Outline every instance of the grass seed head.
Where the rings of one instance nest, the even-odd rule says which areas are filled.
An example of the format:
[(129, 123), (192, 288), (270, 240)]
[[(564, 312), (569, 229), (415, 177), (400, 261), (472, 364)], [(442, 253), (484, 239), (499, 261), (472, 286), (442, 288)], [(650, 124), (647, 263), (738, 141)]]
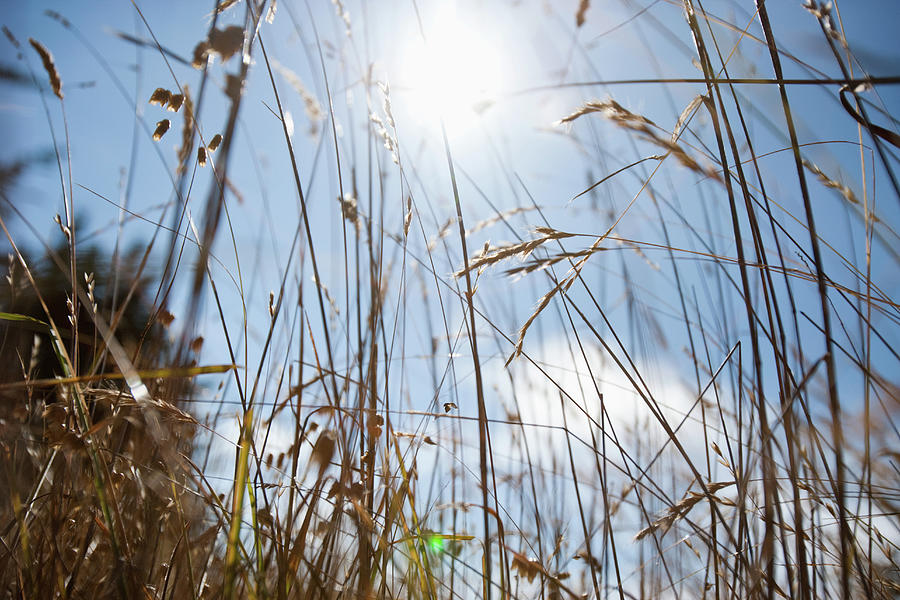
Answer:
[(583, 26), (586, 21), (586, 14), (590, 6), (590, 0), (580, 0), (579, 6), (576, 15), (576, 26), (579, 27)]
[(152, 105), (155, 104), (160, 106), (164, 106), (170, 101), (171, 93), (169, 90), (160, 87), (155, 90), (152, 94), (148, 102)]
[(221, 0), (217, 5), (215, 10), (218, 15), (222, 13), (234, 5), (238, 3), (239, 0)]
[(153, 141), (159, 141), (163, 137), (170, 127), (171, 123), (169, 119), (164, 119), (159, 121), (153, 134)]
[(336, 443), (337, 437), (334, 431), (330, 430), (325, 430), (318, 437), (311, 453), (311, 461), (319, 466), (320, 473), (328, 467), (334, 455), (336, 448)]
[(53, 92), (59, 99), (63, 99), (62, 86), (61, 80), (52, 56), (48, 49), (44, 45), (32, 38), (28, 38), (30, 43), (40, 56), (44, 67), (48, 75), (51, 88)]
[(174, 112), (178, 112), (182, 106), (185, 100), (184, 94), (172, 94), (168, 100), (167, 110)]
[(221, 143), (223, 138), (221, 134), (216, 134), (208, 144), (207, 148), (210, 153), (215, 152)]
[(179, 171), (185, 169), (193, 147), (194, 129), (194, 123), (193, 104), (188, 87), (186, 84), (183, 88), (184, 101), (183, 105), (184, 107), (183, 116), (184, 120), (182, 130), (182, 143), (178, 151)]
[(8, 28), (5, 25), (1, 27), (4, 34), (10, 42), (17, 50), (21, 49), (21, 44)]

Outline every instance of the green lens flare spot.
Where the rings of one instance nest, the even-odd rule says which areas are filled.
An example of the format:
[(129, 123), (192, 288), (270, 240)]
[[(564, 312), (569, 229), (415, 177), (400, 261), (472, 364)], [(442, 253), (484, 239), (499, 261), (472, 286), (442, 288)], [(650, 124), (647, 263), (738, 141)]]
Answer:
[(430, 550), (436, 553), (439, 553), (443, 551), (445, 543), (444, 537), (439, 535), (433, 535), (428, 538), (428, 546)]

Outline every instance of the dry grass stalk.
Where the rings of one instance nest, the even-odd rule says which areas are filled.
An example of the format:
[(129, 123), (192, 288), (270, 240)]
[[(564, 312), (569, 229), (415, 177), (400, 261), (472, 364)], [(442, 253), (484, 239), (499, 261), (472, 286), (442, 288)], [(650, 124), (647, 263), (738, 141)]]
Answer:
[(558, 283), (540, 299), (529, 317), (519, 330), (517, 339), (513, 353), (506, 359), (505, 366), (509, 366), (514, 359), (521, 355), (523, 348), (526, 333), (537, 317), (549, 304), (552, 299), (563, 287), (564, 280)]
[[(535, 233), (543, 236), (522, 243), (492, 248), (486, 244), (481, 253), (470, 258), (468, 271), (480, 270), (488, 266), (514, 256), (526, 258), (536, 249), (549, 241), (567, 238), (576, 235), (542, 226), (535, 228)], [(599, 245), (605, 238), (600, 236), (589, 249), (576, 254), (572, 254), (571, 257), (580, 256), (580, 260), (573, 265), (564, 277), (555, 284), (539, 301), (529, 317), (520, 329), (513, 353), (507, 358), (506, 367), (522, 353), (525, 335), (532, 324), (557, 293), (567, 291), (579, 276), (590, 256), (599, 251)], [(454, 274), (458, 278), (466, 273), (466, 269), (463, 269)], [(564, 258), (570, 257), (566, 252)]]
[[(639, 532), (635, 537), (636, 542), (658, 531), (663, 535), (673, 526), (676, 521), (684, 517), (702, 500), (708, 498), (721, 503), (723, 499), (716, 497), (715, 493), (724, 488), (735, 484), (735, 481), (727, 481), (725, 482), (716, 482), (707, 484), (708, 495), (700, 492), (688, 492), (686, 496), (678, 503), (668, 508), (664, 515)], [(727, 501), (732, 505), (731, 501)]]
[[(678, 144), (673, 140), (678, 137), (673, 134), (668, 137), (660, 135), (661, 128), (645, 117), (634, 113), (626, 109), (612, 99), (603, 101), (597, 100), (585, 103), (582, 107), (560, 120), (557, 124), (565, 124), (570, 123), (585, 115), (598, 112), (618, 126), (639, 134), (641, 138), (663, 149), (669, 154), (673, 156), (684, 166), (693, 171), (716, 180), (721, 181), (719, 173), (711, 167), (703, 167)], [(692, 106), (696, 101), (698, 105), (703, 102), (703, 97), (699, 96), (687, 107), (693, 110)]]
[(646, 255), (640, 245), (636, 242), (615, 237), (607, 236), (606, 238), (600, 237), (588, 248), (576, 251), (566, 251), (540, 258), (534, 258), (521, 265), (509, 268), (504, 271), (506, 275), (523, 275), (546, 269), (560, 262), (578, 260), (610, 249), (599, 245), (605, 238), (620, 246), (623, 246), (631, 250), (651, 268), (656, 271), (660, 271), (661, 267)]
[(456, 278), (462, 277), (467, 271), (471, 272), (516, 256), (525, 259), (535, 250), (548, 242), (574, 236), (575, 234), (560, 231), (545, 227), (537, 227), (534, 231), (541, 237), (515, 244), (485, 248), (478, 254), (471, 257), (467, 269), (462, 269), (453, 274)]
[(395, 138), (385, 125), (385, 123), (380, 116), (373, 112), (370, 115), (370, 121), (375, 127), (375, 132), (382, 140), (385, 148), (390, 152), (392, 160), (395, 164), (399, 164), (399, 157), (397, 152), (398, 144)]

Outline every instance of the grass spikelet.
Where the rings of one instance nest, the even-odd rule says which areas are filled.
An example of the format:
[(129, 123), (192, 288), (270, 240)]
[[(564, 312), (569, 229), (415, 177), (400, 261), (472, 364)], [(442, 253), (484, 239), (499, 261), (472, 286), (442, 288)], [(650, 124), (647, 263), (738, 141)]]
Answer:
[(153, 134), (153, 140), (158, 141), (162, 138), (169, 129), (171, 124), (170, 119), (162, 119), (156, 123), (156, 128)]
[(408, 235), (413, 215), (412, 204), (412, 200), (410, 196), (407, 199), (406, 213), (404, 221), (404, 237), (407, 237)]
[(160, 106), (164, 106), (169, 102), (171, 97), (171, 93), (169, 90), (159, 87), (158, 86), (152, 94), (148, 102), (151, 105), (155, 104)]
[(337, 436), (333, 430), (324, 430), (318, 437), (313, 448), (310, 458), (312, 463), (319, 467), (319, 477), (330, 464), (335, 453)]
[(385, 148), (389, 151), (393, 162), (399, 165), (398, 146), (398, 142), (394, 136), (385, 124), (384, 120), (373, 111), (370, 115), (370, 121), (375, 127), (375, 132), (381, 139)]
[(210, 33), (207, 39), (202, 41), (195, 45), (191, 63), (194, 68), (199, 69), (203, 68), (212, 56), (218, 55), (223, 63), (227, 62), (232, 56), (242, 50), (244, 42), (244, 29), (236, 24), (222, 29), (215, 28)]
[(334, 298), (331, 294), (327, 286), (317, 278), (314, 275), (312, 278), (313, 283), (321, 290), (325, 298), (328, 302), (334, 315), (340, 315), (340, 308)]
[(353, 194), (345, 193), (343, 198), (338, 198), (341, 210), (342, 217), (354, 225), (358, 229), (360, 225), (357, 200)]
[[(509, 356), (505, 364), (507, 366), (522, 353), (525, 335), (530, 327), (543, 310), (549, 305), (550, 301), (557, 293), (567, 291), (577, 279), (588, 260), (598, 248), (604, 237), (600, 237), (594, 243), (571, 268), (564, 277), (539, 300), (535, 309), (520, 329), (513, 353)], [(566, 237), (572, 235), (554, 231), (554, 235)]]
[(513, 556), (512, 566), (517, 571), (519, 575), (525, 578), (528, 582), (532, 582), (539, 573), (543, 570), (540, 563), (517, 552), (510, 552)]
[(241, 51), (244, 41), (244, 29), (236, 24), (222, 29), (213, 29), (209, 36), (207, 52), (218, 54), (222, 62), (226, 62), (235, 54)]
[(43, 66), (48, 75), (51, 88), (53, 92), (59, 99), (63, 99), (62, 82), (52, 56), (48, 49), (42, 44), (33, 38), (29, 38), (29, 43), (40, 56)]
[(68, 29), (71, 28), (71, 24), (69, 20), (57, 11), (48, 9), (44, 11), (45, 15), (58, 22), (64, 27)]
[(583, 26), (586, 21), (586, 14), (590, 7), (590, 0), (580, 0), (578, 8), (576, 14), (576, 26), (579, 27)]
[(638, 115), (629, 111), (612, 99), (609, 99), (604, 101), (598, 100), (589, 101), (573, 112), (557, 121), (557, 125), (570, 123), (585, 115), (598, 112), (611, 120), (616, 121), (622, 124), (627, 124), (629, 128), (642, 131), (644, 126), (653, 125), (652, 121), (641, 115)]
[(199, 146), (197, 152), (197, 160), (200, 167), (205, 167), (207, 163), (207, 149), (203, 146)]
[(331, 0), (335, 8), (338, 15), (344, 23), (346, 35), (349, 36), (351, 35), (351, 25), (350, 16), (348, 12), (345, 8), (341, 0)]
[(2, 27), (2, 31), (8, 40), (17, 50), (21, 50), (21, 44), (13, 34), (8, 28), (7, 26), (3, 25)]
[[(641, 530), (635, 537), (636, 542), (658, 531), (663, 535), (670, 530), (673, 525), (680, 519), (684, 518), (700, 501), (707, 497), (707, 495), (699, 492), (689, 492), (681, 501), (667, 509), (664, 515), (653, 522), (647, 527)], [(735, 484), (734, 480), (733, 481), (717, 482), (708, 484), (707, 489), (709, 496), (716, 501), (715, 493), (728, 486)]]
[(192, 66), (196, 69), (202, 69), (207, 64), (209, 57), (209, 43), (204, 40), (195, 45), (192, 58)]
[(816, 0), (806, 0), (803, 5), (806, 10), (819, 20), (828, 36), (842, 43), (843, 39), (835, 24), (832, 15), (832, 3), (829, 1), (821, 4)]
[(167, 106), (167, 110), (171, 112), (178, 112), (182, 106), (185, 100), (185, 96), (182, 94), (171, 94), (168, 100)]
[(160, 308), (157, 313), (156, 320), (164, 327), (168, 328), (175, 320), (175, 316), (167, 310), (163, 308)]
[(225, 89), (225, 95), (234, 102), (237, 102), (241, 96), (243, 92), (245, 82), (243, 78), (238, 75), (228, 73), (225, 78), (226, 82)]
[(681, 113), (673, 129), (671, 137), (671, 141), (673, 144), (677, 142), (681, 134), (682, 129), (688, 121), (694, 112), (704, 101), (704, 95), (699, 95), (694, 97)]
[(806, 159), (802, 159), (803, 166), (816, 176), (816, 177), (825, 187), (837, 190), (845, 200), (854, 205), (858, 205), (859, 201), (852, 189), (848, 186), (831, 178), (818, 167), (818, 166)]
[(390, 88), (388, 83), (383, 82), (379, 82), (378, 86), (382, 93), (383, 97), (382, 108), (386, 118), (388, 126), (392, 129), (396, 129), (396, 124), (393, 115), (390, 96)]
[(221, 143), (223, 138), (221, 134), (216, 134), (212, 139), (207, 146), (208, 151), (211, 153), (215, 152)]
[(221, 0), (216, 7), (216, 13), (220, 14), (224, 12), (239, 2), (241, 0)]

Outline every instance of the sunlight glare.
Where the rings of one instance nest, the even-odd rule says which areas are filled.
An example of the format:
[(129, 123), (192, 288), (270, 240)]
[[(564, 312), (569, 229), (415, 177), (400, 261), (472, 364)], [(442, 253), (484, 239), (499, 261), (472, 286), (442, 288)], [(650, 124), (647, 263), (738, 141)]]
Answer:
[(476, 122), (478, 117), (493, 101), (501, 83), (501, 73), (498, 50), (473, 23), (465, 21), (458, 16), (454, 3), (443, 3), (437, 14), (432, 26), (426, 29), (427, 38), (423, 44), (421, 37), (406, 50), (401, 70), (403, 82), (410, 92), (409, 103), (414, 116), (424, 122), (435, 122), (442, 117), (449, 132), (468, 128)]

